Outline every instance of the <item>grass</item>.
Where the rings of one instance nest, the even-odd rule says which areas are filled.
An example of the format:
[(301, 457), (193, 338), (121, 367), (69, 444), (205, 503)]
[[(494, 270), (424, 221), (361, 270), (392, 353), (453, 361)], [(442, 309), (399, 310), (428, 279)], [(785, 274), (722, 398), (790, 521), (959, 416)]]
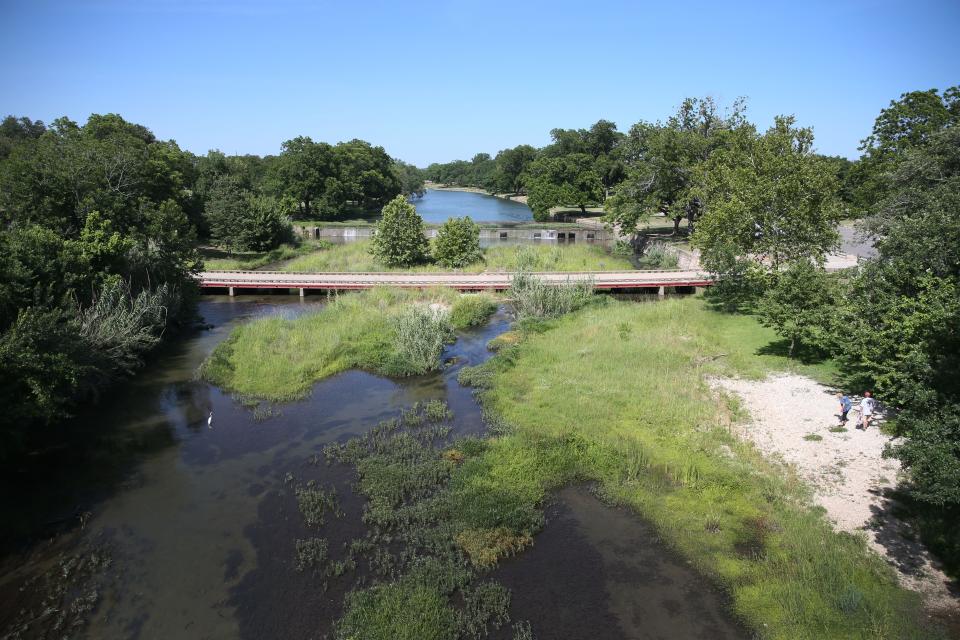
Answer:
[(461, 330), (484, 324), (497, 309), (497, 303), (495, 298), (489, 294), (480, 293), (478, 294), (469, 294), (460, 296), (453, 304), (450, 313), (450, 322), (453, 328)]
[(200, 368), (199, 376), (225, 389), (252, 398), (277, 401), (297, 399), (306, 395), (314, 382), (345, 370), (357, 368), (385, 375), (401, 376), (419, 373), (400, 352), (409, 350), (411, 344), (398, 340), (398, 317), (411, 305), (435, 302), (450, 304), (458, 298), (457, 292), (447, 289), (434, 289), (423, 291), (378, 288), (373, 290), (336, 297), (319, 311), (288, 319), (278, 315), (248, 322), (235, 328), (228, 338), (219, 344)]
[(330, 245), (324, 242), (307, 242), (297, 245), (286, 244), (267, 252), (234, 252), (210, 248), (202, 249), (205, 270), (254, 270), (269, 264), (293, 259), (310, 253)]
[(676, 299), (644, 304), (609, 302), (528, 329), (519, 344), (503, 349), (490, 361), (465, 377), (488, 387), (483, 396), (486, 408), (506, 425), (480, 456), (468, 457), (449, 481), (466, 529), (505, 529), (515, 535), (528, 534), (537, 521), (533, 512), (549, 492), (573, 481), (595, 481), (606, 498), (634, 509), (655, 524), (664, 540), (729, 591), (735, 613), (764, 638), (913, 638), (938, 637), (921, 625), (918, 595), (898, 587), (893, 571), (859, 537), (835, 532), (819, 510), (809, 507), (809, 492), (798, 479), (731, 434), (728, 417), (736, 408), (714, 398), (704, 379), (712, 374), (758, 378), (772, 369), (787, 368), (822, 377), (827, 368), (795, 364), (757, 351), (775, 337), (751, 318), (711, 312), (701, 299)]
[[(511, 271), (516, 269), (518, 257), (526, 255), (532, 256), (532, 269), (542, 271), (588, 271), (633, 270), (632, 266), (628, 259), (610, 255), (604, 248), (597, 245), (574, 244), (570, 245), (540, 245), (498, 245), (484, 249), (484, 260), (473, 264), (460, 271), (472, 273), (487, 271)], [(292, 272), (366, 272), (389, 271), (434, 272), (451, 271), (438, 265), (430, 264), (407, 268), (392, 268), (378, 262), (369, 252), (370, 241), (360, 241), (338, 245), (299, 257), (283, 265), (280, 270)]]

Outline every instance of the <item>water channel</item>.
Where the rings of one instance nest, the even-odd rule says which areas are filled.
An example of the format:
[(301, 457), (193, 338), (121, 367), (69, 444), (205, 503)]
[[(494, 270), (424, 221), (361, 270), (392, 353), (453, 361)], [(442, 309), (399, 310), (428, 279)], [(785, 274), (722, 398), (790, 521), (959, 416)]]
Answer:
[[(196, 368), (236, 324), (269, 314), (297, 315), (318, 309), (323, 300), (283, 296), (232, 298), (206, 295), (198, 310), (210, 327), (168, 346), (145, 370), (73, 421), (77, 438), (94, 442), (53, 453), (36, 468), (24, 469), (21, 483), (3, 487), (6, 520), (0, 579), (0, 638), (227, 638), (288, 639), (329, 637), (349, 580), (321, 589), (319, 577), (293, 570), (294, 540), (306, 531), (289, 488), (289, 477), (314, 478), (337, 486), (342, 495), (350, 493), (350, 473), (308, 462), (325, 444), (359, 435), (418, 401), (442, 399), (453, 409), (455, 434), (484, 432), (480, 408), (470, 391), (455, 381), (459, 369), (488, 359), (487, 340), (507, 329), (511, 318), (501, 309), (484, 328), (462, 333), (443, 356), (452, 363), (436, 374), (395, 381), (352, 370), (316, 384), (308, 399), (275, 406), (267, 417), (194, 376)], [(738, 638), (747, 636), (725, 613), (725, 598), (662, 545), (651, 528), (631, 514), (602, 505), (583, 488), (568, 488), (546, 506), (547, 524), (529, 550), (501, 563), (492, 576), (513, 591), (512, 618), (530, 620), (536, 638)], [(103, 548), (111, 560), (92, 569), (90, 579), (68, 589), (96, 592), (76, 618), (86, 622), (70, 634), (52, 630), (57, 600), (44, 600), (43, 591), (63, 582), (65, 558)], [(359, 533), (360, 500), (345, 501), (344, 540)], [(507, 627), (497, 637), (510, 638)]]
[(479, 193), (444, 190), (428, 189), (422, 197), (412, 200), (419, 214), (428, 223), (444, 223), (448, 218), (469, 216), (476, 222), (507, 222), (516, 223), (533, 221), (532, 210), (525, 204)]

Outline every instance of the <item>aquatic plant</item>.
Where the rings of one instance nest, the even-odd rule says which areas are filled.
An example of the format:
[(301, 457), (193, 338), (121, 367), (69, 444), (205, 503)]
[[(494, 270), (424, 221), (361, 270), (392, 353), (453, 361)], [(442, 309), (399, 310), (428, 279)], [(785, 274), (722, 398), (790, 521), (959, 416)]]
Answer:
[(470, 294), (461, 295), (453, 304), (450, 314), (450, 324), (456, 329), (463, 329), (484, 324), (497, 309), (497, 304), (492, 296), (484, 293)]
[(403, 362), (407, 373), (414, 374), (423, 374), (440, 367), (440, 357), (445, 343), (449, 340), (450, 332), (447, 312), (441, 309), (434, 309), (421, 305), (409, 305), (401, 309), (394, 319), (394, 328), (393, 349), (399, 362)]
[(295, 540), (296, 554), (294, 566), (297, 571), (303, 571), (307, 569), (316, 569), (323, 565), (326, 561), (328, 556), (328, 543), (326, 539), (322, 538), (310, 538)]
[(547, 283), (542, 279), (526, 271), (519, 271), (513, 276), (508, 294), (519, 317), (548, 318), (557, 317), (581, 307), (589, 302), (593, 294), (594, 287), (592, 278), (574, 280), (558, 285)]
[(314, 481), (309, 481), (306, 486), (295, 488), (295, 494), (299, 509), (308, 525), (319, 526), (324, 524), (326, 514), (330, 513), (339, 518), (342, 514), (339, 506), (339, 502), (335, 488), (318, 489)]

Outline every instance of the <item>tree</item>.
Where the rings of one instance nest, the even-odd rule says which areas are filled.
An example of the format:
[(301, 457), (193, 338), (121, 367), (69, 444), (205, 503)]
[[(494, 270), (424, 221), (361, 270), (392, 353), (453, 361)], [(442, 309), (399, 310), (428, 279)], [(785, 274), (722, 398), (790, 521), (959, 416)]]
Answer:
[(837, 300), (838, 290), (823, 268), (808, 260), (802, 259), (791, 263), (781, 272), (773, 274), (774, 284), (767, 290), (759, 301), (758, 310), (762, 324), (771, 327), (782, 337), (789, 340), (788, 356), (792, 357), (797, 344), (822, 351), (828, 348), (833, 307)]
[(462, 268), (480, 260), (483, 255), (480, 246), (480, 227), (468, 216), (461, 218), (449, 218), (439, 229), (433, 242), (432, 253), (435, 261), (444, 266), (452, 268)]
[(912, 472), (912, 489), (917, 498), (934, 505), (960, 504), (960, 434), (957, 429), (960, 412), (960, 127), (948, 126), (928, 135), (923, 142), (904, 151), (890, 177), (886, 199), (866, 225), (876, 238), (877, 257), (862, 264), (839, 322), (838, 356), (851, 385), (874, 389), (887, 403), (902, 408), (896, 424), (906, 439), (890, 449)]
[(300, 217), (310, 217), (314, 211), (314, 206), (327, 192), (330, 180), (336, 177), (332, 147), (324, 142), (316, 143), (309, 137), (301, 136), (282, 143), (282, 152), (271, 169), (270, 182), (275, 195), (291, 197), (297, 204)]
[(607, 223), (628, 232), (635, 232), (640, 221), (652, 212), (663, 212), (673, 219), (674, 235), (680, 234), (680, 225), (684, 218), (688, 218), (688, 231), (692, 232), (694, 223), (701, 210), (701, 202), (695, 190), (697, 171), (715, 150), (727, 143), (732, 131), (751, 132), (753, 127), (743, 120), (744, 102), (737, 100), (728, 116), (721, 116), (713, 99), (687, 98), (666, 123), (639, 122), (631, 128), (626, 138), (619, 146), (619, 153), (625, 168), (620, 169), (625, 175), (609, 182), (622, 181), (605, 206)]
[(954, 86), (947, 89), (941, 94), (935, 89), (905, 93), (880, 113), (875, 122), (870, 136), (863, 140), (860, 147), (863, 154), (859, 162), (852, 168), (850, 177), (853, 187), (852, 199), (856, 212), (862, 215), (872, 213), (883, 203), (889, 194), (889, 177), (909, 150), (924, 145), (931, 135), (947, 127), (960, 123), (960, 86)]
[(603, 197), (603, 185), (594, 168), (593, 160), (588, 154), (579, 153), (558, 157), (540, 157), (530, 165), (527, 181), (528, 203), (533, 211), (535, 220), (542, 221), (549, 219), (549, 212), (552, 207), (564, 205), (576, 205), (585, 213), (586, 206), (599, 203)]
[(411, 197), (421, 198), (425, 192), (423, 171), (415, 166), (399, 160), (395, 160), (393, 166), (394, 172), (400, 180), (401, 186), (401, 193)]
[(370, 251), (377, 259), (387, 266), (410, 266), (423, 262), (426, 258), (428, 250), (428, 242), (424, 234), (423, 221), (412, 204), (404, 196), (400, 195), (389, 202), (382, 210), (382, 216), (377, 224)]
[(495, 180), (496, 188), (500, 191), (518, 194), (523, 190), (527, 171), (531, 163), (535, 160), (537, 153), (536, 149), (529, 145), (519, 145), (511, 149), (504, 149), (497, 154), (495, 161), (496, 165)]
[(774, 126), (762, 136), (755, 136), (748, 128), (735, 132), (727, 145), (716, 150), (698, 170), (697, 186), (693, 192), (702, 200), (704, 211), (691, 241), (700, 249), (704, 267), (721, 275), (729, 271), (731, 255), (738, 260), (750, 260), (762, 268), (777, 273), (782, 265), (801, 260), (823, 261), (826, 253), (836, 247), (839, 239), (836, 228), (841, 212), (836, 196), (836, 180), (832, 169), (812, 152), (813, 135), (810, 129), (795, 127), (793, 117), (777, 117)]

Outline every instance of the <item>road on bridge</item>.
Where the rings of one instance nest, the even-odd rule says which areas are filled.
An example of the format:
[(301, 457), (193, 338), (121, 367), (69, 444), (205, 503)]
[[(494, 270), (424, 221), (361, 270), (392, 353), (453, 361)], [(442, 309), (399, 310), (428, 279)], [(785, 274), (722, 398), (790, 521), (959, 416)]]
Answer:
[[(200, 285), (204, 288), (251, 289), (273, 288), (305, 289), (338, 290), (364, 289), (380, 286), (415, 288), (443, 286), (464, 290), (501, 290), (509, 288), (512, 276), (510, 272), (460, 273), (349, 273), (345, 272), (327, 273), (306, 273), (263, 271), (208, 271), (199, 274)], [(560, 284), (593, 278), (594, 287), (601, 290), (643, 288), (708, 286), (713, 283), (708, 274), (694, 270), (662, 270), (658, 271), (556, 272), (535, 273), (537, 277), (551, 284)]]

